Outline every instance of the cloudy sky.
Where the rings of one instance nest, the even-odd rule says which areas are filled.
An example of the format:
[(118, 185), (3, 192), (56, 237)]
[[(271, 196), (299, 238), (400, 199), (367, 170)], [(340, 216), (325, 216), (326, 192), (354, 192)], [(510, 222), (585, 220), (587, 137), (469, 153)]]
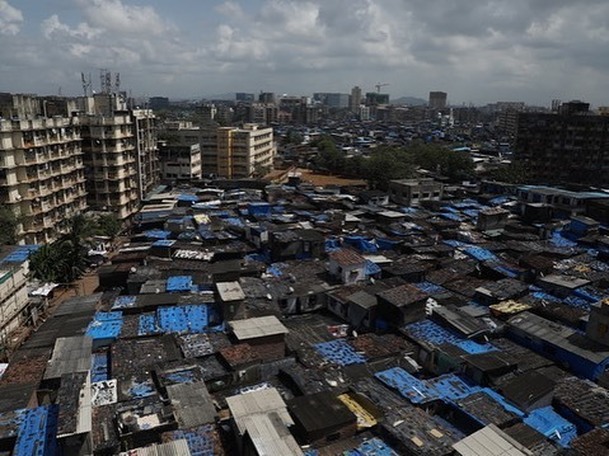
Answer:
[(306, 96), (317, 91), (349, 92), (354, 84), (369, 92), (377, 82), (391, 84), (384, 89), (394, 98), (405, 95), (425, 98), (430, 90), (447, 90), (450, 102), (482, 104), (499, 100), (549, 105), (552, 99), (584, 99), (595, 105), (609, 105), (609, 0), (169, 0), (0, 0), (0, 91), (56, 94), (61, 86), (63, 95), (81, 94), (80, 71), (93, 74), (95, 87), (99, 87), (99, 68), (121, 72), (123, 85), (139, 96), (165, 95), (174, 98), (192, 98), (235, 91), (258, 92), (262, 90)]

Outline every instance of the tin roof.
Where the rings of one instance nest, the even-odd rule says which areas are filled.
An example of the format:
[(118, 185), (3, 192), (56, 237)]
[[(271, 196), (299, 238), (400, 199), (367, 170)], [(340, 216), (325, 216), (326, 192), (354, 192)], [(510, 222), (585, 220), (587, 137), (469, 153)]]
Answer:
[(273, 316), (263, 316), (265, 317), (251, 318), (244, 320), (238, 320), (230, 321), (229, 324), (238, 340), (247, 340), (255, 338), (282, 334), (286, 334), (290, 331), (281, 323), (277, 317)]

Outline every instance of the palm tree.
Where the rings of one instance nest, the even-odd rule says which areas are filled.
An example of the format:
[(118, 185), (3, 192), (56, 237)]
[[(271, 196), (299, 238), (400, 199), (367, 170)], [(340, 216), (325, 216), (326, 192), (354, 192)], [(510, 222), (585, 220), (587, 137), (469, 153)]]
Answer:
[(66, 282), (65, 277), (66, 273), (69, 268), (68, 259), (65, 255), (65, 251), (56, 243), (42, 245), (38, 250), (30, 255), (30, 263), (29, 267), (31, 275), (35, 278), (46, 283), (57, 283)]

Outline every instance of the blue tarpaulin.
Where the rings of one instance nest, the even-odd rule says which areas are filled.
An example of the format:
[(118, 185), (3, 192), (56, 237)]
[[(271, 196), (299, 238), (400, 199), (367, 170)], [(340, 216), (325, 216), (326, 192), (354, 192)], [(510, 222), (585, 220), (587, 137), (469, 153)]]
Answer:
[(415, 283), (414, 286), (420, 290), (430, 295), (446, 293), (448, 291), (443, 287), (430, 282), (426, 282)]
[(40, 245), (33, 244), (31, 245), (27, 245), (19, 246), (13, 251), (4, 257), (0, 262), (1, 263), (22, 263), (27, 260), (30, 254), (36, 252), (40, 247)]
[(379, 250), (390, 250), (394, 249), (398, 246), (400, 245), (400, 241), (393, 240), (382, 238), (378, 238), (376, 239), (376, 243), (377, 245)]
[(343, 456), (399, 456), (399, 454), (383, 441), (375, 436), (374, 438), (368, 439), (363, 442), (356, 448), (352, 450), (345, 452)]
[(328, 360), (336, 364), (343, 366), (354, 364), (361, 364), (366, 362), (366, 358), (358, 353), (343, 339), (335, 340), (316, 344), (315, 349)]
[(377, 245), (361, 236), (346, 236), (343, 241), (346, 245), (351, 246), (360, 251), (366, 253), (373, 253), (378, 251)]
[(29, 409), (25, 409), (21, 415), (21, 422), (12, 456), (43, 456), (56, 454), (56, 449), (57, 443), (56, 438), (58, 426), (58, 418), (59, 406), (55, 405), (50, 405)]
[(445, 343), (449, 343), (455, 345), (470, 354), (484, 353), (497, 350), (494, 346), (488, 343), (482, 344), (464, 338), (456, 333), (444, 328), (432, 321), (426, 319), (405, 326), (404, 331), (411, 337), (433, 345), (441, 345)]
[(369, 260), (366, 260), (365, 267), (365, 274), (368, 276), (374, 276), (381, 273), (382, 271), (380, 267), (375, 263)]
[(254, 216), (267, 216), (271, 214), (271, 204), (264, 202), (252, 202), (247, 205), (247, 211), (249, 215)]
[(524, 423), (564, 447), (568, 447), (572, 439), (577, 437), (576, 426), (555, 412), (552, 406), (548, 406), (532, 411), (528, 416), (523, 419)]
[(102, 353), (93, 353), (91, 356), (91, 381), (92, 383), (104, 381), (109, 380), (109, 360), (107, 351)]
[(172, 292), (182, 292), (191, 291), (193, 285), (192, 276), (172, 276), (167, 279), (166, 291), (171, 293)]
[(479, 247), (472, 246), (465, 249), (464, 252), (468, 255), (479, 261), (499, 260), (490, 250)]
[(95, 342), (108, 343), (117, 338), (120, 334), (123, 323), (123, 312), (115, 311), (113, 312), (97, 312), (86, 330), (86, 335), (90, 337)]
[(144, 235), (149, 239), (167, 239), (171, 236), (171, 232), (165, 230), (155, 229), (153, 230), (148, 230), (143, 232)]
[(188, 202), (195, 203), (199, 201), (199, 197), (195, 195), (189, 194), (180, 194), (179, 196), (178, 194), (177, 200), (183, 202)]

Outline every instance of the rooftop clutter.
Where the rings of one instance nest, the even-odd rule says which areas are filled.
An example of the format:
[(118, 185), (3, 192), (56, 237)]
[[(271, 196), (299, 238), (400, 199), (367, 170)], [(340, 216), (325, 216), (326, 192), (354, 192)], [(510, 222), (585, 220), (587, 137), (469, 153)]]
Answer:
[(557, 212), (544, 223), (529, 224), (517, 195), (474, 195), (456, 200), (445, 188), (444, 199), (406, 208), (383, 197), (372, 200), (357, 189), (321, 190), (304, 185), (232, 189), (166, 188), (150, 195), (135, 220), (132, 237), (99, 272), (100, 293), (66, 300), (14, 355), (0, 381), (0, 448), (27, 455), (31, 446), (103, 454), (170, 454), (215, 455), (229, 454), (472, 455), (483, 445), (508, 454), (560, 455), (563, 450), (585, 451), (606, 446), (609, 415), (609, 358), (608, 325), (609, 279), (607, 228), (584, 217)]

